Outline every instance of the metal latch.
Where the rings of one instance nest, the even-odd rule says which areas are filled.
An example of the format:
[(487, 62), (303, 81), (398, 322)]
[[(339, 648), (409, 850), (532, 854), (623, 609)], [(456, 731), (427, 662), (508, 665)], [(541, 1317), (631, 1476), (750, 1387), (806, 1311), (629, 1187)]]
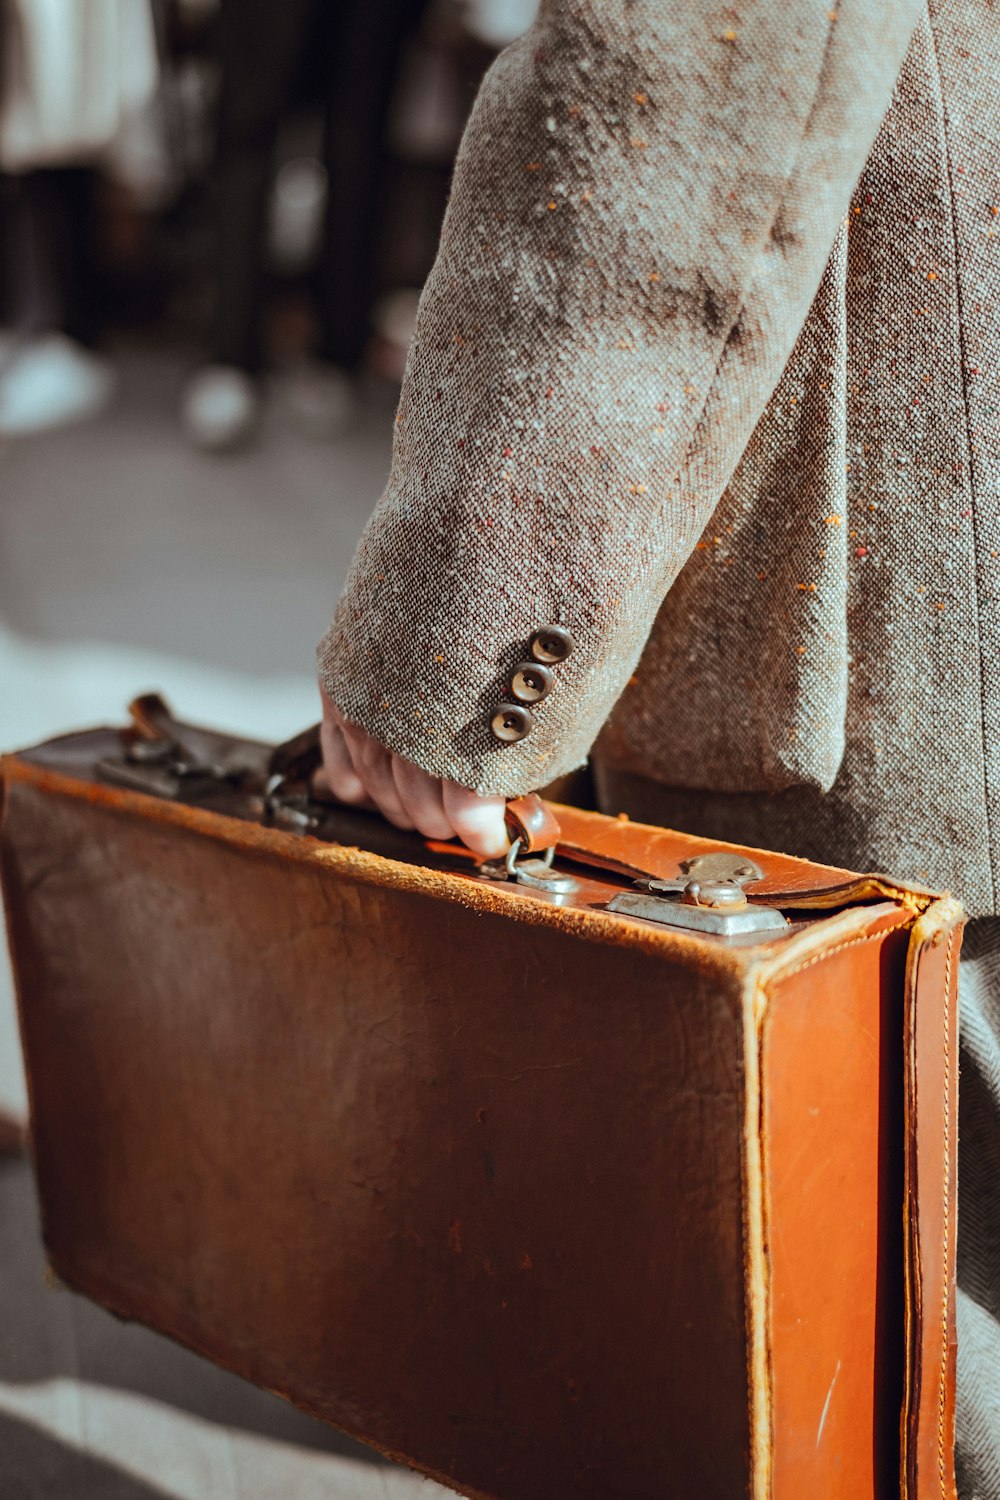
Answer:
[(264, 790), (262, 813), (263, 825), (300, 833), (316, 833), (322, 822), (324, 810), (311, 800), (308, 787), (296, 790), (289, 777), (278, 771), (269, 777)]
[(749, 903), (745, 887), (764, 879), (763, 871), (748, 856), (726, 851), (713, 851), (680, 862), (681, 875), (672, 879), (643, 877), (635, 881), (632, 890), (620, 893), (607, 904), (609, 911), (690, 930), (721, 936), (730, 936), (785, 931), (789, 924), (777, 908)]
[(508, 800), (505, 811), (505, 821), (511, 842), (506, 859), (500, 862), (492, 861), (480, 866), (480, 874), (489, 879), (509, 880), (559, 899), (574, 893), (578, 888), (578, 882), (571, 876), (552, 867), (560, 834), (559, 824), (551, 806), (536, 793)]
[(126, 746), (122, 757), (103, 757), (96, 766), (101, 778), (114, 784), (169, 800), (189, 798), (195, 799), (221, 784), (237, 782), (246, 775), (246, 767), (242, 765), (209, 764), (192, 757), (172, 738), (134, 738)]

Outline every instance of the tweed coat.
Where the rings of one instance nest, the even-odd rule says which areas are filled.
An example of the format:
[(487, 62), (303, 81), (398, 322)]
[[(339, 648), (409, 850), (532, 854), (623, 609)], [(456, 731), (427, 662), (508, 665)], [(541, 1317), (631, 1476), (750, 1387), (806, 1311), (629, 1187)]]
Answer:
[[(958, 891), (975, 913), (996, 913), (1000, 818), (1000, 501), (998, 482), (1000, 295), (1000, 9), (992, 0), (548, 0), (531, 32), (501, 56), (486, 79), (463, 141), (437, 261), (424, 293), (398, 411), (391, 473), (318, 656), (322, 681), (346, 717), (424, 769), (483, 791), (517, 795), (592, 759), (603, 804), (685, 828), (856, 866), (881, 867)], [(524, 739), (498, 743), (489, 722), (534, 631), (562, 623), (576, 640)]]

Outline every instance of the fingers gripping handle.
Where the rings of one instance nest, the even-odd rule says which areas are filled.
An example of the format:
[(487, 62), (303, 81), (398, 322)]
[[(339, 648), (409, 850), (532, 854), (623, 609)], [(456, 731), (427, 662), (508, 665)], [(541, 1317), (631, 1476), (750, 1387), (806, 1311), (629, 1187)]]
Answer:
[[(178, 777), (198, 775), (216, 782), (235, 779), (246, 785), (249, 777), (260, 774), (245, 763), (216, 764), (210, 752), (217, 754), (216, 738), (176, 720), (167, 704), (159, 695), (147, 693), (130, 704), (129, 761), (139, 763), (140, 771), (131, 766), (129, 785), (145, 765), (146, 776), (140, 784), (146, 790), (151, 760), (153, 772), (163, 769), (159, 762), (168, 757), (166, 788), (158, 790), (157, 795), (174, 795)], [(265, 824), (293, 828), (300, 832), (315, 832), (322, 823), (322, 803), (335, 800), (318, 774), (323, 758), (319, 724), (274, 747), (267, 760), (263, 778), (262, 817)], [(536, 792), (509, 800), (504, 813), (510, 845), (505, 861), (481, 869), (492, 878), (511, 879), (554, 895), (564, 895), (575, 888), (574, 879), (552, 868), (561, 829), (552, 809)]]
[[(551, 809), (536, 792), (508, 801), (505, 814), (508, 833), (512, 844), (519, 840), (521, 854), (529, 854), (548, 850), (557, 844), (560, 836), (559, 824)], [(308, 785), (322, 761), (319, 726), (315, 725), (275, 748), (269, 761), (269, 775), (274, 788), (291, 783)]]

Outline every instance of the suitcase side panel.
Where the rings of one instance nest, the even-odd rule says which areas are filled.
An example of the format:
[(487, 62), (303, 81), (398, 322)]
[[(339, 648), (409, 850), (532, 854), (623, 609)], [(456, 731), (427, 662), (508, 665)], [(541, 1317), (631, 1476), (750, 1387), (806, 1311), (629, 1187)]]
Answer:
[(905, 1029), (907, 1142), (906, 1181), (907, 1205), (907, 1385), (902, 1431), (905, 1448), (902, 1469), (902, 1491), (907, 1500), (956, 1500), (954, 1457), (957, 1337), (956, 1326), (956, 1232), (958, 1097), (959, 1085), (958, 978), (963, 912), (957, 901), (944, 899), (934, 904), (916, 923), (908, 956)]
[(505, 1500), (658, 1498), (670, 1491), (726, 1500), (747, 1492), (748, 1419), (740, 1145), (744, 1108), (739, 966), (700, 970), (682, 957), (693, 945), (656, 952), (603, 944), (349, 875), (128, 812), (12, 783), (2, 853), (33, 1098), (36, 1162), (48, 1249), (58, 1274), (123, 1315), (140, 1319), (460, 1490)]
[(904, 1137), (902, 1032), (905, 967), (912, 913), (885, 908), (858, 930), (765, 984), (760, 1003), (761, 1128), (769, 1314), (769, 1373), (772, 1406), (771, 1491), (775, 1500), (843, 1500), (888, 1500), (898, 1493), (898, 1417), (904, 1389), (903, 1196)]

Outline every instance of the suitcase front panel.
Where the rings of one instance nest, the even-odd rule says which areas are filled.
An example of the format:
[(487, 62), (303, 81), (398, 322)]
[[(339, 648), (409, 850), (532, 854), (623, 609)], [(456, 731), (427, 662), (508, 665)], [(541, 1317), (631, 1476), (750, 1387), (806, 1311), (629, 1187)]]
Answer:
[(744, 1281), (742, 1015), (738, 965), (701, 969), (640, 947), (614, 946), (362, 880), (297, 860), (14, 781), (8, 787), (4, 866), (32, 1092), (37, 1166), (49, 1252), (58, 1274), (123, 1315), (141, 1319), (353, 1433), (469, 1492), (515, 1500), (552, 1500), (558, 1496), (659, 1500), (666, 1492), (723, 1500), (746, 1493), (749, 1437)]

